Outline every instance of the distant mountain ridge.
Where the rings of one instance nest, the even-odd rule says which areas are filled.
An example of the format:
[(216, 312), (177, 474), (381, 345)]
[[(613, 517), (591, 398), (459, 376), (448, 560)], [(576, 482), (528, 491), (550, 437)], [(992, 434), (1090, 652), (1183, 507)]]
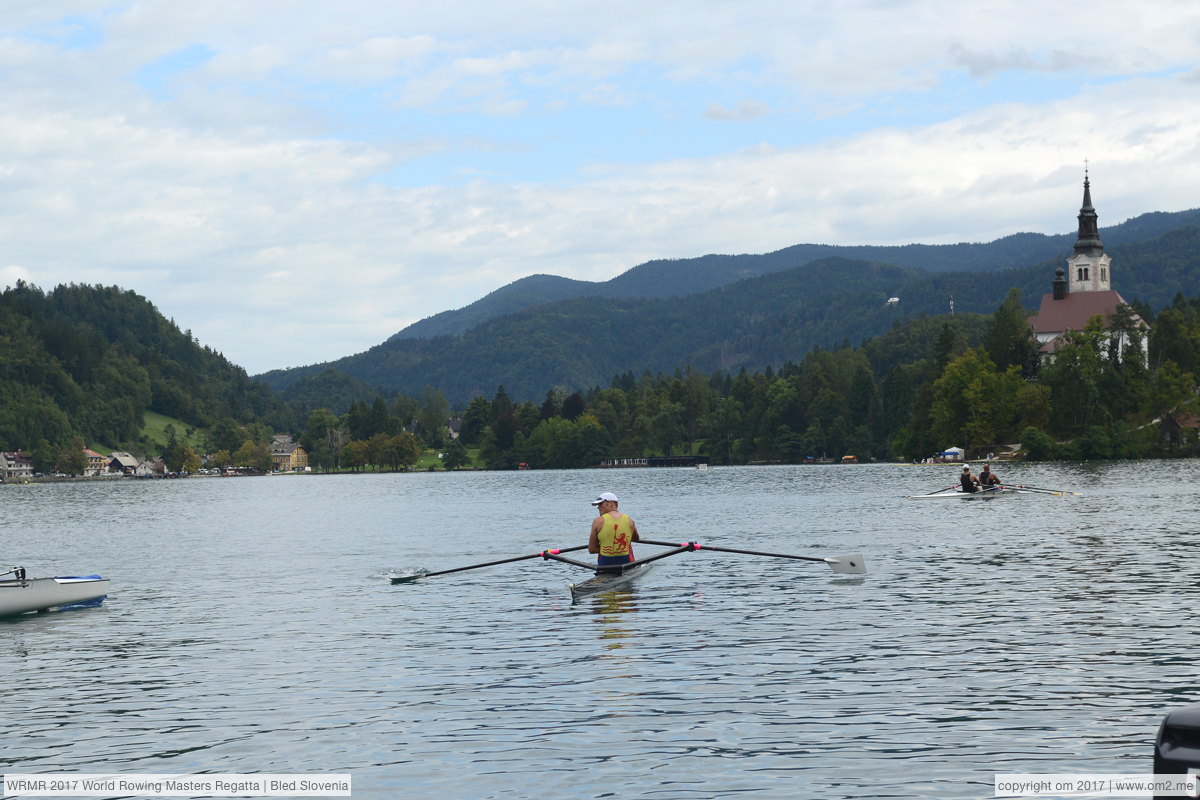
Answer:
[[(802, 245), (762, 256), (709, 256), (697, 259), (648, 262), (602, 285), (535, 275), (488, 296), (518, 305), (527, 301), (518, 289), (527, 284), (542, 292), (535, 303), (489, 319), (499, 307), (478, 303), (466, 308), (480, 320), (461, 333), (425, 338), (394, 337), (364, 352), (327, 363), (270, 372), (257, 377), (288, 399), (316, 408), (326, 394), (361, 397), (366, 391), (418, 395), (427, 387), (439, 388), (456, 405), (503, 385), (514, 400), (540, 400), (550, 388), (582, 389), (606, 385), (618, 374), (666, 373), (689, 366), (702, 372), (756, 370), (800, 360), (810, 349), (858, 343), (906, 319), (946, 314), (952, 307), (959, 313), (992, 313), (1013, 286), (1020, 290), (1025, 307), (1035, 309), (1073, 245), (1074, 235), (1053, 237), (1021, 233), (987, 245), (910, 246), (869, 249), (919, 267), (837, 257), (820, 259), (784, 269), (764, 268), (832, 247)], [(1169, 304), (1176, 293), (1200, 295), (1200, 211), (1147, 214), (1101, 233), (1113, 262), (1113, 286), (1132, 302), (1141, 302), (1149, 314)], [(683, 284), (694, 287), (722, 281), (721, 285), (681, 294), (669, 292)], [(986, 263), (1017, 263), (1008, 269), (986, 270)], [(655, 293), (630, 298), (623, 286)], [(583, 285), (587, 295), (558, 298), (558, 294), (579, 291)], [(1041, 261), (1023, 261), (1047, 250), (1054, 251)], [(720, 276), (711, 275), (712, 265), (725, 265)], [(730, 283), (730, 272), (751, 274)], [(596, 293), (598, 285), (613, 296)], [(963, 269), (944, 271), (952, 263)]]
[[(689, 366), (702, 372), (752, 370), (799, 361), (811, 348), (856, 344), (906, 319), (947, 314), (952, 297), (957, 313), (992, 313), (1013, 286), (1020, 290), (1025, 307), (1033, 308), (1050, 289), (1055, 267), (1064, 261), (1065, 252), (1037, 264), (995, 272), (933, 272), (874, 262), (829, 258), (681, 297), (631, 298), (582, 297), (542, 304), (484, 322), (463, 334), (426, 339), (391, 339), (365, 352), (329, 363), (270, 373), (259, 377), (287, 397), (320, 394), (305, 387), (319, 375), (329, 382), (328, 369), (385, 393), (400, 392), (416, 396), (428, 385), (443, 390), (452, 403), (462, 404), (477, 394), (489, 395), (501, 384), (514, 400), (539, 400), (551, 388), (583, 389), (607, 385), (616, 374), (669, 372)], [(1114, 285), (1129, 301), (1142, 301), (1155, 310), (1168, 304), (1176, 293), (1200, 294), (1200, 223), (1152, 239), (1107, 247), (1114, 264)]]
[[(625, 298), (654, 298), (691, 295), (748, 278), (789, 269), (832, 257), (888, 264), (931, 272), (989, 272), (1017, 268), (1059, 257), (1070, 252), (1075, 234), (1016, 233), (988, 243), (964, 243), (949, 245), (853, 246), (801, 244), (761, 255), (709, 255), (686, 259), (654, 260), (634, 267), (609, 281), (590, 282), (543, 274), (532, 275), (513, 282), (460, 309), (444, 311), (405, 327), (389, 339), (424, 338), (461, 334), (492, 319), (544, 304), (582, 297)], [(1155, 238), (1180, 227), (1200, 223), (1200, 208), (1181, 212), (1150, 212), (1101, 230), (1102, 239), (1108, 247)]]

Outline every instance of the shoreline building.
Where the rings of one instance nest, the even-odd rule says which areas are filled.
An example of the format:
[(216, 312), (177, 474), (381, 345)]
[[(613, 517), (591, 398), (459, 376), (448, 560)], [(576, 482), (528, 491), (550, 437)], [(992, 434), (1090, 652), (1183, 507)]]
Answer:
[[(1052, 359), (1063, 342), (1061, 337), (1071, 331), (1083, 331), (1092, 317), (1103, 316), (1105, 329), (1109, 330), (1119, 306), (1128, 305), (1124, 298), (1112, 288), (1112, 266), (1099, 235), (1097, 214), (1091, 199), (1089, 177), (1085, 169), (1083, 201), (1078, 217), (1078, 232), (1072, 255), (1056, 271), (1051, 293), (1043, 295), (1038, 313), (1030, 320), (1040, 346), (1038, 352), (1044, 360)], [(1132, 319), (1135, 327), (1147, 332), (1149, 326), (1134, 312)], [(1119, 345), (1122, 352), (1128, 343), (1128, 334), (1121, 330)]]

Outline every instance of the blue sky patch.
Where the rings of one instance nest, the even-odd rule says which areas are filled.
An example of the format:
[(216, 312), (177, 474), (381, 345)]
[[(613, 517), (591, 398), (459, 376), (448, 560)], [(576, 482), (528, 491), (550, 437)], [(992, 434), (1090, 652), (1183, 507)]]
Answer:
[(140, 68), (136, 74), (136, 82), (160, 98), (165, 94), (168, 85), (177, 77), (209, 61), (216, 54), (213, 49), (203, 44), (195, 44), (169, 54)]

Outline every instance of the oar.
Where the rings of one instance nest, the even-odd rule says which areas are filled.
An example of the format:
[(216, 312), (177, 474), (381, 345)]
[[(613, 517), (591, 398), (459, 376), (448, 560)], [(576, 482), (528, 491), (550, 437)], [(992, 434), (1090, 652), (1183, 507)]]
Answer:
[(1062, 490), (1058, 490), (1022, 485), (1005, 485), (1005, 488), (1017, 489), (1050, 494), (1057, 496), (1082, 496), (1082, 494), (1077, 492)]
[(957, 489), (959, 488), (959, 484), (949, 486), (921, 495), (916, 495), (906, 496), (910, 499), (917, 499), (942, 496), (946, 492)]
[[(677, 546), (680, 550), (689, 549), (699, 550), (703, 549), (721, 552), (750, 555), (786, 558), (826, 563), (836, 572), (847, 574), (866, 574), (865, 559), (862, 554), (847, 555), (829, 558), (814, 557), (738, 549), (692, 543)], [(642, 539), (645, 543), (663, 546), (674, 547), (673, 543)]]
[(391, 577), (391, 584), (398, 584), (411, 582), (420, 578), (481, 568), (537, 558), (552, 558), (561, 553), (574, 551), (587, 548), (587, 545), (580, 545), (575, 547), (545, 550), (537, 553), (498, 560), (489, 562), (433, 572), (423, 572), (408, 576)]

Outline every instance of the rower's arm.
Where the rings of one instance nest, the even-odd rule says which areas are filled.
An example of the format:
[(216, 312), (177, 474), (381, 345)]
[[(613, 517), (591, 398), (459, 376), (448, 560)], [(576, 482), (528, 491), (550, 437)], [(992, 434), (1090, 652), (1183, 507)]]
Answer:
[(588, 550), (589, 553), (595, 554), (600, 552), (600, 547), (598, 537), (598, 533), (602, 524), (602, 519), (598, 517), (593, 521), (589, 535)]

